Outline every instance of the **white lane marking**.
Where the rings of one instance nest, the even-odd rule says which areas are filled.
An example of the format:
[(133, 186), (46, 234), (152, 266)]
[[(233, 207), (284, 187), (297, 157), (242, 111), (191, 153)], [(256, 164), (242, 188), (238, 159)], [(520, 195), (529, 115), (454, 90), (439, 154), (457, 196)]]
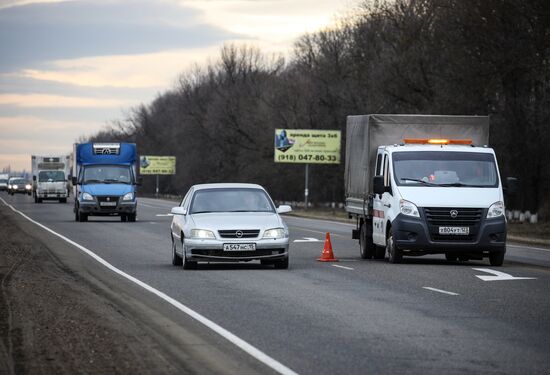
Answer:
[(506, 247), (510, 247), (522, 249), (536, 250), (539, 251), (550, 252), (550, 249), (541, 248), (537, 247), (524, 246), (510, 245), (506, 245)]
[(430, 287), (423, 287), (423, 289), (431, 290), (432, 291), (446, 294), (456, 296), (457, 296), (460, 294), (452, 292), (443, 290)]
[(338, 224), (343, 226), (356, 227), (356, 225), (354, 224), (337, 221), (333, 221), (324, 219), (308, 218), (299, 216), (289, 215), (283, 215), (284, 218), (291, 218), (299, 220), (323, 222), (333, 224)]
[[(304, 231), (308, 231), (310, 232), (317, 233), (325, 235), (327, 232), (328, 231), (323, 231), (313, 230), (311, 229), (298, 226), (293, 226), (293, 228), (297, 228)], [(344, 237), (343, 235), (335, 234), (329, 231), (331, 237)], [(349, 237), (351, 238), (351, 234)]]
[(157, 217), (169, 217), (174, 215), (171, 213), (167, 213), (169, 214), (156, 214)]
[(350, 270), (354, 270), (354, 268), (344, 266), (336, 265), (332, 264), (333, 267), (341, 268), (343, 269)]
[(154, 206), (143, 203), (139, 201), (138, 200), (138, 204), (141, 205), (146, 206), (144, 207), (155, 208), (163, 208), (165, 207)]
[(253, 346), (214, 322), (179, 302), (171, 297), (147, 284), (115, 267), (90, 250), (34, 220), (7, 203), (4, 199), (0, 198), (6, 206), (26, 219), (63, 240), (76, 247), (110, 270), (131, 281), (148, 291), (156, 295), (199, 322), (209, 328), (264, 364), (281, 374), (288, 375), (297, 375), (297, 373)]
[(471, 268), (478, 271), (489, 273), (494, 275), (493, 276), (481, 275), (474, 275), (484, 281), (494, 281), (515, 280), (522, 280), (535, 279), (537, 278), (529, 277), (515, 277), (509, 274), (499, 271), (489, 269), (485, 268)]
[(321, 240), (315, 238), (303, 237), (303, 239), (299, 239), (292, 241), (295, 242), (299, 242), (297, 243), (304, 242), (321, 242)]

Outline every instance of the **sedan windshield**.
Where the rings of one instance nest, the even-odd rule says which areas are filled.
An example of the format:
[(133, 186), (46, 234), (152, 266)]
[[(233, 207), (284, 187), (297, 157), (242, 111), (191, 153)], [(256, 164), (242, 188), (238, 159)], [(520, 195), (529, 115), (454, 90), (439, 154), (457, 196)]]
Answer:
[(65, 181), (65, 175), (63, 171), (41, 171), (39, 172), (38, 181), (41, 182), (54, 182)]
[(414, 152), (398, 152), (393, 154), (393, 162), (395, 178), (398, 185), (403, 186), (440, 186), (463, 187), (498, 187), (498, 177), (494, 155), (487, 153), (452, 152), (416, 151)]
[(132, 176), (130, 168), (126, 166), (104, 165), (97, 165), (93, 166), (86, 166), (84, 170), (82, 180), (84, 184), (91, 183), (117, 183), (130, 184), (132, 180), (131, 177)]
[(242, 188), (217, 188), (215, 189), (204, 189), (196, 191), (194, 195), (191, 203), (189, 212), (192, 214), (218, 212), (275, 212), (274, 208), (266, 192), (260, 189)]

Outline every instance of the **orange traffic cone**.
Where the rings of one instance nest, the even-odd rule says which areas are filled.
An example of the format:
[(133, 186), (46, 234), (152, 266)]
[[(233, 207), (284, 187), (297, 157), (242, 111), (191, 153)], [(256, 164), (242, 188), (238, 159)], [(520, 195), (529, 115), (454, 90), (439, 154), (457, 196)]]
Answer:
[(325, 262), (335, 262), (339, 261), (334, 256), (331, 243), (330, 236), (329, 232), (326, 233), (326, 238), (323, 251), (321, 257), (317, 259), (318, 261)]

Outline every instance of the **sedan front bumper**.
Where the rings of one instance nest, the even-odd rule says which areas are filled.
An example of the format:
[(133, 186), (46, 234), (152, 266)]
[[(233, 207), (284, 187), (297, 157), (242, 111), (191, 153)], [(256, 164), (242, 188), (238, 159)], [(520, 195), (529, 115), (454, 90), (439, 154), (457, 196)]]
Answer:
[[(270, 260), (284, 259), (288, 257), (289, 242), (289, 238), (279, 239), (250, 239), (248, 238), (236, 241), (235, 240), (191, 239), (185, 238), (185, 249), (187, 260), (235, 261)], [(255, 244), (255, 250), (237, 251), (224, 251), (224, 244)]]

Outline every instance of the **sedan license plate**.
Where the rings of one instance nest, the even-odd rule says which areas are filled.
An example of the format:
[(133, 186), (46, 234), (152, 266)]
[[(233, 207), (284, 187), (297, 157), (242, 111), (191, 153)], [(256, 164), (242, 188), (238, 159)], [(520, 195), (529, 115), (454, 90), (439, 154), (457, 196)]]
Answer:
[(226, 251), (252, 251), (256, 250), (255, 243), (250, 243), (252, 244), (224, 244), (223, 246), (223, 250)]
[(100, 206), (116, 206), (117, 204), (117, 202), (100, 202)]
[(469, 235), (469, 227), (439, 227), (439, 234), (442, 235)]

